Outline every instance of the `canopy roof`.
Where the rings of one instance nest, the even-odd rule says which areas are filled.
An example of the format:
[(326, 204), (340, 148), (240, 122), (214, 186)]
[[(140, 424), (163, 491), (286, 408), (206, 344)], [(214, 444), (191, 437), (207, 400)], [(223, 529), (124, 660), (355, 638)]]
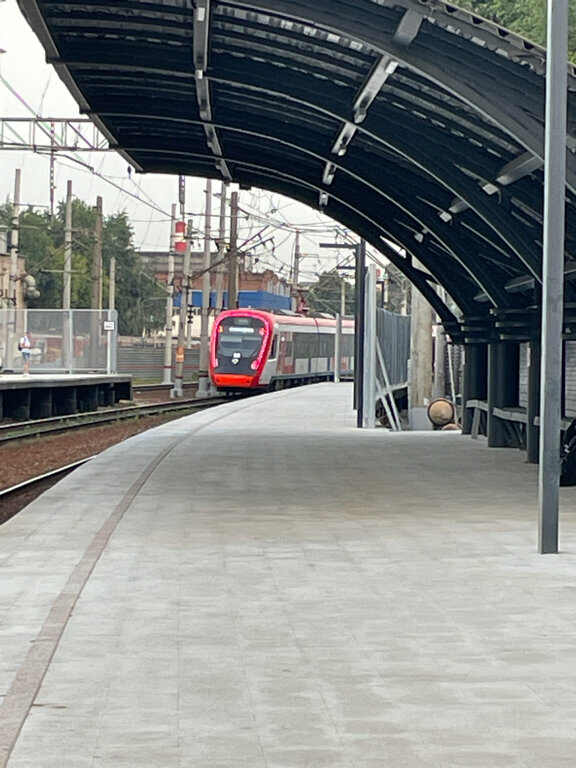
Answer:
[[(396, 264), (433, 304), (456, 340), (528, 336), (535, 319), (542, 258), (543, 154), (545, 87), (545, 51), (488, 21), (440, 0), (125, 0), (121, 2), (57, 0), (17, 0), (54, 65), (80, 106), (138, 171), (213, 177), (268, 189), (319, 208), (367, 240)], [(575, 271), (576, 136), (575, 77), (570, 67), (567, 176), (566, 306), (576, 299), (570, 277)], [(460, 312), (438, 295), (438, 284), (446, 290)]]

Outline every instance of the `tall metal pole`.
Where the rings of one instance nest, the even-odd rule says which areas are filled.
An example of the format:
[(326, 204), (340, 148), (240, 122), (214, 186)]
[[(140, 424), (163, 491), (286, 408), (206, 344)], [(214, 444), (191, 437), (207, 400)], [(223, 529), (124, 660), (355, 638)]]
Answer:
[(69, 310), (71, 306), (71, 287), (72, 265), (72, 180), (67, 180), (67, 190), (65, 212), (64, 249), (64, 268), (63, 291), (63, 310)]
[(62, 365), (69, 373), (73, 373), (73, 334), (72, 325), (71, 302), (72, 258), (72, 181), (68, 179), (65, 209), (64, 252), (63, 291), (62, 303), (64, 314), (62, 342)]
[(230, 237), (229, 279), (228, 280), (228, 309), (236, 309), (238, 302), (238, 259), (237, 244), (238, 222), (238, 192), (234, 191), (231, 195)]
[(364, 286), (365, 293), (364, 348), (363, 394), (364, 412), (363, 426), (370, 429), (375, 428), (375, 417), (376, 407), (375, 388), (376, 366), (376, 265), (371, 263), (366, 271)]
[(342, 340), (343, 336), (342, 332), (343, 326), (343, 320), (346, 308), (346, 292), (345, 294), (346, 284), (343, 278), (341, 282), (340, 312), (336, 314), (335, 342), (334, 359), (334, 382), (339, 384), (340, 380), (341, 367), (342, 349)]
[(184, 256), (184, 262), (181, 289), (181, 298), (179, 312), (179, 322), (175, 364), (174, 388), (171, 392), (172, 397), (181, 397), (183, 394), (183, 383), (185, 351), (185, 342), (186, 324), (188, 305), (188, 298), (190, 282), (190, 273), (192, 230), (192, 221), (189, 221), (186, 239), (186, 248)]
[(361, 428), (363, 424), (364, 413), (363, 390), (364, 362), (364, 283), (366, 252), (366, 242), (362, 239), (355, 249), (355, 286), (356, 302), (355, 325), (355, 357), (354, 366), (355, 372), (354, 383), (354, 403), (357, 413), (357, 427)]
[(340, 383), (340, 375), (342, 351), (342, 314), (337, 312), (336, 319), (334, 353), (334, 383)]
[(19, 233), (20, 200), (21, 178), (21, 169), (16, 169), (15, 174), (14, 197), (11, 227), (10, 256), (10, 289), (9, 294), (15, 306), (17, 296), (16, 285), (18, 269)]
[(543, 284), (541, 329), (542, 349), (541, 382), (539, 487), (539, 553), (558, 553), (559, 512), (559, 445), (561, 429), (562, 367), (562, 344), (564, 276), (565, 210), (568, 38), (569, 0), (548, 0), (547, 83), (546, 109), (544, 215)]
[[(10, 254), (9, 297), (11, 301), (9, 316), (6, 328), (6, 358), (8, 362), (8, 367), (12, 368), (12, 362), (15, 354), (17, 330), (17, 311), (18, 307), (17, 296), (18, 263), (19, 243), (20, 192), (21, 186), (21, 169), (16, 169), (15, 173), (14, 196), (11, 229)], [(27, 330), (22, 327), (21, 331)]]
[(96, 203), (96, 215), (94, 229), (94, 236), (91, 277), (92, 281), (91, 290), (91, 307), (92, 311), (90, 325), (91, 329), (90, 338), (90, 363), (91, 367), (96, 368), (98, 363), (98, 350), (100, 342), (100, 314), (97, 310), (102, 310), (102, 197), (98, 196)]
[(215, 298), (215, 309), (218, 314), (223, 308), (223, 282), (224, 266), (223, 262), (226, 249), (225, 241), (226, 233), (226, 214), (227, 192), (227, 184), (223, 181), (221, 185), (220, 208), (218, 246), (216, 273)]
[(209, 311), (211, 287), (211, 239), (212, 183), (211, 179), (207, 179), (206, 186), (205, 220), (204, 237), (204, 248), (202, 288), (201, 327), (200, 350), (197, 397), (205, 397), (209, 392), (209, 376), (208, 372), (209, 354), (209, 335), (208, 331), (209, 321)]
[(292, 304), (291, 308), (293, 311), (297, 311), (299, 303), (298, 289), (299, 277), (299, 268), (301, 256), (300, 243), (300, 232), (298, 229), (295, 234), (294, 255), (293, 273), (292, 282)]
[[(113, 321), (115, 313), (116, 277), (116, 257), (113, 253), (110, 258), (109, 277), (109, 294), (107, 318), (109, 322)], [(115, 361), (113, 362), (113, 344), (117, 337), (117, 326), (113, 329), (109, 327), (106, 333), (107, 339), (107, 373), (110, 374), (115, 371)]]
[(94, 234), (92, 270), (92, 278), (91, 307), (93, 310), (102, 308), (102, 209), (102, 197), (98, 196), (96, 204), (96, 214)]
[(167, 287), (166, 307), (165, 330), (165, 343), (163, 373), (163, 384), (170, 384), (172, 381), (172, 344), (173, 290), (174, 268), (175, 240), (176, 204), (172, 204), (171, 209), (170, 240), (168, 257), (167, 278), (166, 289)]
[(112, 311), (115, 310), (116, 281), (116, 257), (113, 253), (110, 258), (109, 279), (109, 304), (108, 308)]

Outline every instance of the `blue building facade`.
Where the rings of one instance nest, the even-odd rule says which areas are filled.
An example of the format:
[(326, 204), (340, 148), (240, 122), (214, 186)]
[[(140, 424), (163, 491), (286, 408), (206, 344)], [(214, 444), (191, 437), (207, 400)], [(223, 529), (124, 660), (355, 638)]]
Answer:
[[(240, 290), (238, 293), (238, 307), (268, 310), (279, 310), (291, 308), (291, 297), (264, 291), (244, 291)], [(192, 290), (192, 307), (202, 307), (202, 290)], [(180, 308), (181, 293), (175, 293), (174, 298), (174, 308)], [(216, 294), (213, 290), (210, 295), (210, 307), (215, 308)], [(223, 295), (223, 299), (224, 309), (227, 308), (228, 302), (227, 292), (225, 291)]]

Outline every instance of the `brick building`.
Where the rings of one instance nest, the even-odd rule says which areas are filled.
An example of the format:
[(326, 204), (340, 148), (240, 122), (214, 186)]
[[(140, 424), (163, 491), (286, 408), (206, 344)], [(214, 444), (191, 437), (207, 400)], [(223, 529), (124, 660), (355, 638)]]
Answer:
[[(291, 303), (290, 297), (291, 289), (287, 282), (269, 268), (259, 272), (247, 271), (240, 263), (238, 281), (238, 300), (239, 306), (267, 309), (290, 309)], [(202, 304), (202, 292), (204, 253), (194, 251), (191, 255), (192, 293), (192, 305), (199, 308)], [(140, 255), (145, 265), (154, 272), (156, 278), (159, 282), (167, 283), (168, 273), (168, 260), (169, 256), (167, 252), (141, 252)], [(217, 265), (211, 273), (211, 306), (215, 307), (218, 282), (221, 279), (221, 286), (224, 296), (224, 306), (227, 306), (228, 275), (223, 264), (220, 273)], [(175, 306), (179, 306), (180, 293), (183, 277), (184, 254), (176, 253), (174, 257), (174, 290)], [(212, 256), (212, 261), (216, 260), (215, 252)]]

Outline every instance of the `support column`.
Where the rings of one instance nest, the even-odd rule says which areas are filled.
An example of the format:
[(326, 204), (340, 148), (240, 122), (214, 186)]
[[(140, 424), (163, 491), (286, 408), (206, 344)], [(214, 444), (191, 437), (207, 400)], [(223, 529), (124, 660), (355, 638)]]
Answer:
[[(413, 284), (412, 288), (411, 319), (411, 333), (409, 387), (409, 421), (411, 430), (432, 430), (432, 425), (428, 417), (428, 406), (432, 399), (433, 391), (433, 350), (432, 327), (435, 321), (435, 313), (431, 306)], [(413, 266), (421, 266), (415, 261)]]
[(487, 343), (466, 344), (464, 351), (462, 407), (462, 434), (471, 434), (473, 411), (466, 407), (466, 402), (472, 399), (487, 400), (487, 374), (488, 366)]
[(363, 393), (364, 413), (363, 426), (370, 429), (376, 428), (376, 391), (375, 387), (376, 365), (376, 265), (371, 263), (366, 271), (365, 282), (365, 313), (364, 336), (364, 360)]
[(540, 415), (541, 346), (539, 336), (530, 341), (528, 347), (527, 374), (527, 411), (526, 440), (527, 462), (537, 464), (539, 461), (539, 429), (534, 423), (535, 418)]
[(493, 407), (517, 407), (519, 403), (519, 343), (513, 343), (501, 342), (489, 344), (488, 355), (488, 402), (487, 427), (488, 447), (516, 447), (516, 443), (511, 437), (504, 421), (493, 414)]
[(364, 372), (364, 315), (365, 311), (364, 298), (364, 282), (366, 255), (366, 242), (362, 240), (355, 248), (355, 295), (356, 301), (355, 324), (355, 338), (354, 347), (355, 351), (354, 368), (354, 406), (357, 412), (357, 427), (362, 429), (364, 413), (363, 393), (362, 387)]

